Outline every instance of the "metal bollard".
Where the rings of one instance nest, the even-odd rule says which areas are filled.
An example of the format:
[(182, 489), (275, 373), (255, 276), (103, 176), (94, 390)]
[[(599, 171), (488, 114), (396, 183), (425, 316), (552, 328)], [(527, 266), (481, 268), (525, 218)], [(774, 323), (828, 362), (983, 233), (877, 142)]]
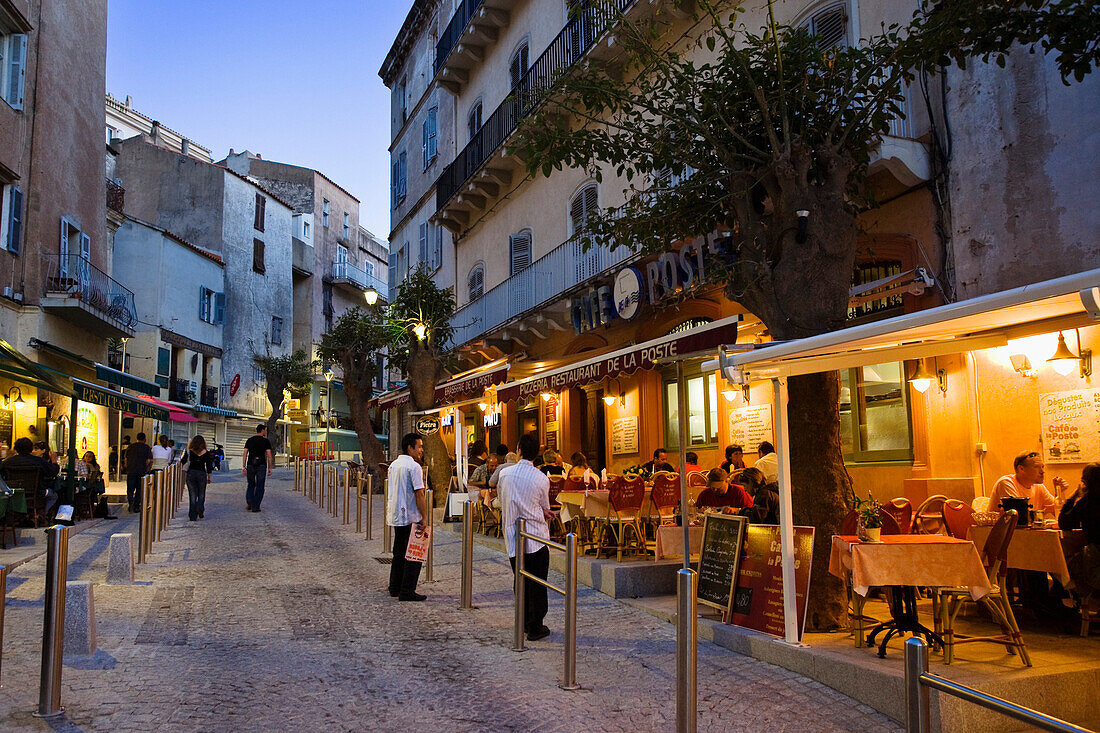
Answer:
[(330, 491), (329, 514), (335, 518), (339, 517), (339, 498), (340, 476), (339, 468), (336, 466), (332, 466), (332, 481)]
[(577, 571), (576, 535), (570, 532), (566, 537), (565, 608), (565, 639), (563, 683), (559, 687), (566, 690), (575, 690), (580, 688), (576, 681), (576, 637), (577, 615)]
[(373, 503), (373, 475), (369, 474), (367, 476), (367, 501), (366, 524), (366, 540), (372, 540), (372, 515), (373, 511), (372, 507)]
[(426, 561), (425, 578), (427, 582), (433, 582), (434, 548), (434, 542), (435, 536), (433, 523), (434, 515), (434, 500), (433, 489), (427, 489), (425, 493), (425, 507), (427, 511), (426, 523), (430, 531), (428, 545)]
[(357, 534), (362, 532), (362, 515), (363, 491), (363, 475), (361, 472), (357, 478), (356, 497), (356, 532)]
[(343, 484), (344, 492), (343, 525), (350, 525), (350, 520), (349, 512), (350, 508), (351, 488), (350, 480), (351, 476), (350, 469), (345, 471)]
[(463, 503), (463, 535), (462, 556), (461, 597), (460, 608), (465, 610), (472, 609), (472, 577), (473, 555), (473, 539), (472, 502), (466, 499)]
[(920, 679), (928, 670), (928, 653), (926, 645), (917, 638), (909, 638), (904, 645), (904, 667), (906, 714), (906, 730), (912, 733), (926, 733), (930, 730), (929, 697), (928, 688), (922, 685)]
[(677, 575), (677, 733), (695, 733), (697, 726), (697, 622), (695, 586), (696, 582), (696, 573), (689, 569), (681, 569)]
[(514, 568), (514, 598), (515, 602), (514, 619), (513, 651), (524, 651), (525, 592), (524, 559), (525, 540), (523, 536), (525, 532), (525, 520), (521, 518), (516, 520), (516, 537), (517, 549)]
[[(386, 520), (383, 525), (383, 552), (388, 553), (392, 552), (392, 529)], [(389, 482), (388, 478), (384, 480), (384, 511), (388, 513), (389, 497)]]
[(6, 566), (0, 566), (0, 683), (2, 683), (2, 669), (3, 647), (4, 625), (4, 608), (6, 604), (6, 600), (7, 578), (8, 570)]
[(64, 712), (61, 702), (61, 684), (63, 655), (65, 600), (69, 528), (61, 524), (46, 528), (47, 540), (47, 558), (43, 626), (42, 657), (39, 703), (35, 716), (46, 718), (58, 716)]

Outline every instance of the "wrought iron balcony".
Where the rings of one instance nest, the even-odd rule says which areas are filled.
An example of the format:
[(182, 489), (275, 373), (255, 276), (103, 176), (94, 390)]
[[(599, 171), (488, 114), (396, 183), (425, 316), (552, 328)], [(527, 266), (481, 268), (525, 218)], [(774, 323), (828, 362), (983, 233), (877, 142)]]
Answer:
[[(489, 117), (451, 164), (446, 167), (437, 181), (437, 212), (442, 211), (459, 190), (488, 162), (516, 128), (521, 120), (530, 114), (563, 74), (597, 43), (602, 34), (637, 0), (615, 0), (585, 7), (578, 11), (520, 79), (507, 97)], [(463, 224), (460, 211), (451, 216), (440, 215), (440, 220), (457, 230)], [(487, 184), (490, 196), (499, 185), (507, 185), (507, 181), (493, 181)], [(470, 197), (476, 207), (484, 203), (485, 195), (475, 194)]]
[(203, 385), (201, 388), (200, 404), (212, 407), (219, 407), (219, 388), (207, 385)]
[(527, 267), (456, 311), (450, 323), (455, 330), (454, 343), (460, 345), (475, 339), (530, 312), (542, 309), (582, 285), (637, 255), (628, 246), (621, 246), (614, 248), (593, 246), (586, 252), (579, 241), (568, 240)]
[(349, 262), (342, 262), (338, 261), (333, 263), (332, 270), (332, 279), (334, 284), (344, 284), (364, 292), (370, 288), (374, 289), (382, 300), (388, 300), (388, 284), (380, 279)]
[(124, 208), (125, 189), (119, 184), (110, 179), (106, 179), (106, 204), (108, 209), (121, 213)]
[(73, 322), (107, 338), (133, 336), (137, 319), (133, 292), (126, 288), (78, 254), (44, 255), (45, 273), (44, 293), (41, 303), (43, 308), (51, 310)]
[(195, 394), (191, 391), (189, 380), (176, 378), (173, 378), (170, 383), (169, 396), (169, 400), (180, 403), (189, 404), (193, 404), (195, 400)]
[(463, 0), (437, 42), (435, 49), (435, 57), (433, 73), (438, 74), (441, 68), (445, 65), (448, 58), (460, 39), (477, 10), (481, 7), (483, 0)]

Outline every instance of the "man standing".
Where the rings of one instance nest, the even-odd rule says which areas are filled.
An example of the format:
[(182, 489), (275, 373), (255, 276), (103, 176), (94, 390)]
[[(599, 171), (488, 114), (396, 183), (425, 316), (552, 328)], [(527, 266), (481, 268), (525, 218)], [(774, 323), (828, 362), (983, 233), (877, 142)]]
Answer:
[[(1014, 473), (1003, 476), (996, 482), (988, 507), (989, 511), (1001, 512), (1001, 500), (1007, 497), (1026, 498), (1030, 501), (1032, 510), (1052, 513), (1057, 511), (1057, 503), (1055, 497), (1044, 485), (1045, 465), (1040, 453), (1033, 451), (1025, 451), (1016, 456), (1013, 463)], [(1067, 482), (1060, 477), (1054, 477), (1054, 484), (1059, 492), (1065, 492), (1068, 487)]]
[(130, 445), (126, 452), (127, 494), (130, 513), (138, 512), (142, 503), (141, 481), (143, 476), (151, 470), (153, 459), (151, 448), (146, 442), (146, 435), (142, 431), (136, 435), (136, 442)]
[[(550, 540), (548, 521), (554, 517), (549, 505), (549, 478), (533, 465), (533, 460), (538, 454), (539, 445), (534, 435), (525, 433), (518, 441), (521, 461), (501, 473), (500, 481), (507, 549), (514, 574), (517, 552), (522, 550), (525, 570), (535, 577), (546, 580), (549, 567), (549, 550), (547, 546), (526, 538), (521, 545), (518, 541), (516, 523), (518, 519), (525, 519), (528, 534)], [(548, 605), (546, 586), (524, 577), (525, 606), (524, 610), (525, 628), (529, 640), (534, 641), (547, 637), (551, 631), (543, 624)]]
[(261, 512), (260, 506), (264, 495), (266, 477), (272, 474), (274, 463), (271, 444), (267, 437), (267, 423), (260, 423), (256, 429), (256, 434), (247, 440), (244, 448), (242, 473), (247, 476), (246, 502), (250, 512)]
[(393, 553), (388, 590), (391, 597), (396, 597), (401, 601), (424, 601), (426, 596), (415, 591), (421, 569), (422, 563), (405, 560), (406, 549), (413, 529), (423, 530), (426, 516), (424, 472), (420, 463), (424, 454), (423, 439), (416, 433), (409, 433), (403, 437), (401, 445), (402, 454), (389, 465), (389, 493), (387, 511), (387, 522), (393, 529)]

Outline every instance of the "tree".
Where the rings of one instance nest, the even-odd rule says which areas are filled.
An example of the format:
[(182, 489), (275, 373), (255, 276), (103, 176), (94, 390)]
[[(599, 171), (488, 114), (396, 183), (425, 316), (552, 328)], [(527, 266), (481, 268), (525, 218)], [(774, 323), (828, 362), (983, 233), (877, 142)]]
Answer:
[[(453, 337), (452, 317), (455, 311), (455, 298), (452, 290), (439, 288), (422, 266), (396, 289), (387, 313), (387, 319), (392, 337), (391, 362), (400, 368), (406, 378), (410, 392), (410, 402), (414, 411), (426, 410), (436, 406), (435, 393), (437, 383), (445, 375), (450, 357), (448, 349)], [(451, 475), (451, 464), (448, 450), (438, 432), (424, 438), (429, 477), (434, 488), (436, 505), (442, 505)]]
[(379, 477), (379, 463), (384, 459), (384, 451), (370, 416), (369, 402), (373, 394), (373, 384), (379, 372), (379, 357), (393, 341), (393, 330), (388, 327), (383, 306), (379, 304), (364, 308), (356, 307), (350, 309), (340, 316), (329, 332), (322, 336), (317, 353), (321, 361), (338, 363), (343, 371), (342, 379), (353, 423), (360, 442), (364, 463), (372, 474)]
[(273, 411), (267, 420), (268, 434), (275, 453), (282, 449), (282, 435), (275, 429), (279, 419), (283, 418), (284, 393), (288, 390), (307, 390), (311, 386), (316, 365), (305, 350), (299, 349), (291, 354), (285, 355), (254, 355), (254, 363), (264, 373), (266, 381), (266, 394)]
[[(577, 236), (586, 246), (626, 245), (643, 252), (658, 252), (675, 243), (729, 228), (733, 236), (707, 274), (724, 285), (725, 295), (761, 318), (775, 340), (797, 339), (841, 328), (846, 324), (860, 212), (872, 205), (866, 193), (867, 163), (893, 117), (900, 115), (902, 84), (914, 67), (956, 57), (946, 38), (950, 24), (958, 45), (992, 56), (1027, 34), (1019, 25), (1005, 31), (996, 43), (986, 43), (982, 18), (989, 0), (958, 0), (967, 10), (919, 13), (908, 28), (889, 27), (857, 46), (824, 49), (806, 30), (775, 24), (770, 0), (768, 27), (756, 33), (743, 25), (739, 10), (718, 12), (730, 4), (699, 0), (701, 35), (688, 41), (698, 53), (686, 53), (661, 15), (643, 25), (620, 20), (615, 32), (617, 63), (578, 65), (563, 72), (544, 104), (522, 123), (508, 150), (526, 161), (529, 174), (548, 176), (566, 166), (586, 169), (599, 180), (610, 170), (628, 181), (626, 204), (593, 217)], [(808, 620), (811, 629), (838, 628), (846, 614), (841, 583), (827, 573), (828, 545), (850, 503), (851, 483), (844, 466), (839, 429), (839, 377), (835, 372), (790, 378), (791, 462), (795, 523), (817, 527)], [(1017, 0), (1016, 7), (1048, 6), (1039, 0)]]

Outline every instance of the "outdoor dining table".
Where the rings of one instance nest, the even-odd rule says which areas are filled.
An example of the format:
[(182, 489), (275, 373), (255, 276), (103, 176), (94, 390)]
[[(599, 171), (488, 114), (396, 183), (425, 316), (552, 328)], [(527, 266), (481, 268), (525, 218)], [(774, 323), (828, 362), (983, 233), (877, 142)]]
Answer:
[(834, 535), (832, 539), (829, 573), (843, 579), (850, 574), (853, 591), (854, 614), (857, 621), (856, 645), (863, 646), (863, 605), (871, 587), (890, 587), (889, 602), (892, 620), (875, 628), (867, 642), (867, 646), (873, 646), (875, 636), (882, 631), (888, 632), (880, 645), (878, 655), (885, 658), (887, 641), (894, 636), (906, 633), (919, 634), (942, 645), (937, 634), (920, 623), (916, 611), (916, 587), (968, 587), (975, 601), (992, 591), (987, 575), (974, 542), (940, 535), (883, 535), (879, 543), (861, 542), (858, 537)]
[[(1072, 587), (1062, 540), (1063, 532), (1057, 528), (1045, 529), (1025, 527), (1016, 527), (1008, 548), (1007, 567), (1012, 569), (1041, 571), (1054, 576), (1067, 588)], [(972, 526), (967, 533), (976, 546), (983, 546), (992, 528), (987, 526)]]

